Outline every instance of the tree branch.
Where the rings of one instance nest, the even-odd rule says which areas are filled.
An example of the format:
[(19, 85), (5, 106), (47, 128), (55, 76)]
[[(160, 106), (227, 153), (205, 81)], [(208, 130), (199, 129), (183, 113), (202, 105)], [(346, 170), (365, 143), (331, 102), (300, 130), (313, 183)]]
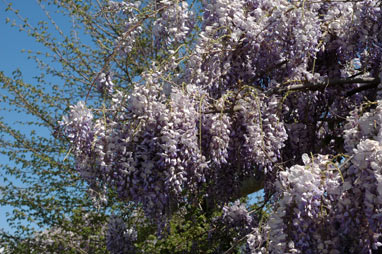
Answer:
[(359, 92), (370, 89), (375, 88), (378, 86), (379, 82), (378, 83), (374, 84), (376, 83), (370, 83), (356, 88), (346, 93), (346, 97), (349, 97)]
[(263, 174), (259, 176), (253, 176), (248, 178), (241, 183), (241, 186), (239, 192), (239, 198), (244, 197), (250, 194), (258, 191), (264, 188), (264, 176)]
[[(380, 78), (373, 78), (367, 77), (369, 78), (356, 78), (338, 79), (328, 80), (327, 82), (319, 83), (304, 82), (301, 84), (297, 84), (286, 86), (282, 86), (265, 92), (269, 95), (274, 94), (281, 94), (288, 91), (310, 91), (325, 90), (327, 87), (342, 86), (350, 84), (366, 84), (363, 89), (357, 88), (361, 90), (360, 91), (375, 87), (380, 83)], [(358, 92), (358, 90), (353, 93), (353, 94)]]

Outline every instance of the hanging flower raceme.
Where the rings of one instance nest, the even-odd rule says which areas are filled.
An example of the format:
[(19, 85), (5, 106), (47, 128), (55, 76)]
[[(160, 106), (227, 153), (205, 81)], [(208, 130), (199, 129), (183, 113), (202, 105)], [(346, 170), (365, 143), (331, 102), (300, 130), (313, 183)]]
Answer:
[(158, 17), (153, 24), (153, 34), (155, 37), (155, 47), (171, 48), (185, 42), (188, 35), (192, 32), (195, 21), (195, 17), (193, 13), (189, 8), (187, 1), (160, 0), (157, 9), (159, 9)]
[(241, 98), (238, 103), (237, 109), (239, 109), (238, 118), (241, 128), (244, 132), (238, 135), (243, 135), (242, 155), (248, 159), (246, 167), (249, 168), (254, 165), (258, 165), (265, 168), (265, 174), (268, 166), (273, 165), (280, 157), (280, 151), (284, 146), (287, 136), (283, 122), (278, 118), (279, 106), (279, 99), (275, 96), (268, 98), (261, 94)]
[[(268, 83), (268, 77), (279, 82), (295, 78), (314, 79), (312, 73), (307, 70), (309, 58), (314, 57), (319, 48), (319, 41), (322, 35), (319, 16), (317, 11), (319, 4), (294, 2), (284, 0), (276, 1), (239, 1), (216, 0), (206, 2), (203, 23), (203, 29), (196, 47), (195, 52), (191, 57), (189, 63), (191, 68), (187, 70), (192, 82), (199, 84), (208, 90), (210, 94), (219, 97), (228, 90), (236, 88), (239, 80), (251, 85), (256, 82)], [(269, 82), (269, 88), (276, 83)]]
[(137, 86), (127, 97), (117, 91), (112, 97), (113, 111), (100, 118), (93, 123), (93, 116), (82, 102), (72, 109), (69, 117), (65, 117), (62, 123), (75, 148), (76, 161), (82, 166), (77, 168), (81, 174), (90, 170), (95, 174), (84, 178), (90, 182), (97, 182), (92, 178), (102, 179), (103, 183), (116, 190), (120, 198), (142, 204), (147, 215), (151, 218), (162, 219), (171, 213), (171, 209), (176, 208), (178, 204), (185, 201), (185, 193), (196, 193), (198, 185), (205, 181), (204, 172), (206, 165), (205, 158), (200, 151), (198, 132), (199, 111), (197, 111), (193, 97), (176, 87), (172, 88), (170, 93), (166, 94), (161, 85), (151, 82), (151, 77), (147, 77), (147, 83), (143, 86)]
[(236, 232), (240, 232), (239, 236), (242, 236), (248, 234), (253, 228), (255, 220), (252, 217), (249, 213), (244, 204), (240, 204), (237, 200), (234, 204), (226, 206), (223, 207), (223, 213), (220, 219), (224, 225), (228, 228), (234, 229)]
[(352, 157), (351, 162), (352, 164), (344, 174), (345, 182), (343, 185), (344, 192), (338, 205), (338, 218), (339, 231), (342, 232), (341, 239), (345, 242), (347, 238), (346, 232), (358, 232), (355, 236), (359, 239), (358, 242), (352, 244), (349, 248), (359, 253), (367, 253), (371, 249), (376, 249), (382, 245), (381, 231), (382, 225), (382, 219), (380, 215), (382, 212), (382, 143), (382, 103), (378, 100), (376, 108), (362, 114), (360, 111), (353, 111), (352, 116), (348, 118), (348, 122), (344, 136), (345, 140), (345, 147)]
[(95, 82), (98, 90), (101, 94), (103, 94), (109, 95), (113, 94), (114, 84), (112, 80), (112, 77), (110, 73), (99, 73)]
[(120, 15), (125, 17), (125, 20), (123, 24), (121, 32), (117, 38), (115, 44), (118, 51), (119, 55), (124, 56), (130, 52), (133, 48), (136, 42), (137, 37), (142, 31), (142, 24), (141, 24), (139, 8), (142, 2), (138, 1), (134, 1), (134, 3), (129, 1), (115, 2), (117, 1), (110, 1), (107, 5), (106, 10), (114, 15)]
[[(353, 111), (345, 127), (345, 148), (349, 151), (337, 164), (328, 156), (318, 155), (311, 159), (307, 154), (303, 155), (304, 166), (296, 165), (281, 173), (276, 186), (279, 200), (267, 224), (257, 232), (248, 235), (248, 245), (250, 253), (366, 253), (379, 249), (382, 245), (382, 235), (380, 230), (382, 226), (382, 197), (382, 145), (381, 141), (382, 105), (378, 100), (376, 107), (368, 112), (363, 113), (359, 110)], [(265, 241), (268, 247), (268, 252), (264, 249)]]
[(328, 156), (319, 155), (311, 160), (307, 154), (303, 155), (304, 166), (297, 165), (292, 167), (285, 171), (280, 173), (280, 180), (276, 183), (278, 190), (278, 194), (281, 198), (275, 211), (271, 216), (268, 223), (269, 227), (269, 245), (272, 253), (323, 253), (323, 250), (333, 250), (337, 248), (337, 242), (331, 238), (330, 229), (331, 227), (328, 214), (333, 208), (332, 201), (338, 199), (339, 192), (340, 178), (337, 165), (331, 162)]
[(83, 101), (79, 101), (75, 106), (70, 107), (71, 110), (68, 116), (64, 116), (62, 121), (58, 123), (64, 128), (64, 132), (72, 145), (71, 151), (72, 150), (76, 158), (76, 167), (83, 178), (89, 182), (91, 186), (97, 186), (97, 179), (100, 174), (97, 167), (94, 167), (94, 159), (96, 158), (95, 149), (97, 139), (97, 135), (100, 131), (99, 125), (96, 124), (93, 120), (94, 116), (90, 109), (88, 109)]
[(125, 223), (120, 217), (112, 216), (109, 221), (108, 228), (106, 234), (107, 249), (109, 250), (111, 254), (139, 253), (134, 245), (134, 243), (137, 239), (137, 232), (133, 229), (127, 228)]
[[(202, 109), (201, 122), (201, 141), (202, 153), (206, 158), (208, 162), (208, 169), (206, 172), (206, 178), (208, 183), (207, 190), (209, 197), (220, 203), (220, 200), (224, 202), (229, 200), (232, 194), (236, 194), (240, 191), (242, 182), (246, 179), (256, 177), (259, 179), (265, 174), (278, 171), (273, 166), (281, 159), (280, 152), (283, 147), (287, 137), (283, 122), (279, 119), (279, 98), (276, 96), (267, 97), (259, 91), (256, 91), (249, 87), (235, 92), (230, 91), (218, 100), (208, 99), (200, 105), (209, 105)], [(227, 186), (223, 191), (220, 186)]]
[[(111, 107), (98, 119), (93, 122), (93, 116), (83, 103), (73, 107), (69, 116), (62, 122), (76, 150), (75, 156), (78, 163), (77, 169), (91, 183), (104, 184), (116, 190), (120, 198), (142, 204), (147, 215), (151, 218), (162, 219), (169, 216), (176, 207), (185, 202), (189, 202), (200, 193), (211, 193), (222, 184), (227, 184), (235, 194), (240, 188), (240, 181), (272, 169), (272, 165), (280, 158), (279, 154), (287, 137), (282, 123), (277, 116), (278, 106), (278, 97), (267, 98), (263, 95), (244, 94), (237, 94), (233, 112), (224, 108), (229, 105), (222, 102), (212, 105), (212, 101), (205, 92), (192, 85), (182, 88), (174, 86), (169, 89), (162, 85), (158, 76), (145, 74), (146, 83), (135, 87), (128, 95), (116, 90), (111, 97)], [(225, 203), (229, 197), (223, 194), (215, 196), (215, 201)], [(217, 112), (207, 112), (217, 107), (222, 109)], [(82, 137), (83, 133), (90, 133), (89, 136)], [(227, 99), (232, 104), (232, 97)], [(88, 149), (83, 149), (85, 143)], [(209, 185), (203, 185), (207, 180)], [(259, 167), (256, 172), (255, 167)]]

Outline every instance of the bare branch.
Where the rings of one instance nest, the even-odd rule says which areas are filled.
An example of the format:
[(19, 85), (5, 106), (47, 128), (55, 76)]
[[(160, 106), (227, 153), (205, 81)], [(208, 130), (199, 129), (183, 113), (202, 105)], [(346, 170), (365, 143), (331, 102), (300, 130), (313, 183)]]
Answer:
[[(311, 91), (324, 90), (329, 87), (339, 86), (339, 87), (351, 84), (367, 84), (367, 89), (376, 87), (380, 83), (380, 79), (378, 78), (373, 78), (369, 77), (367, 78), (356, 78), (338, 79), (328, 80), (327, 82), (321, 83), (302, 82), (301, 84), (297, 84), (286, 86), (279, 87), (274, 89), (272, 89), (266, 92), (268, 95), (275, 94), (281, 94), (288, 91)], [(365, 87), (364, 89), (361, 90), (365, 90)], [(357, 90), (355, 93), (358, 92)]]

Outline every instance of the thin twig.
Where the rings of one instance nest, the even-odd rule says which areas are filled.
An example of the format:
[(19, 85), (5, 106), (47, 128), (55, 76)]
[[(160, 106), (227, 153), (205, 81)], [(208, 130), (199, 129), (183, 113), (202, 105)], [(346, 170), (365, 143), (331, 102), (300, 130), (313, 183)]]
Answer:
[(140, 26), (144, 21), (146, 19), (150, 17), (165, 8), (167, 6), (163, 6), (163, 7), (157, 10), (153, 13), (147, 14), (139, 21), (136, 23), (129, 29), (124, 33), (122, 38), (119, 42), (114, 49), (111, 54), (106, 57), (105, 60), (104, 64), (100, 71), (97, 74), (93, 80), (86, 96), (85, 102), (86, 102), (95, 83), (99, 76), (106, 71), (109, 66), (110, 62), (114, 59), (118, 52), (121, 45), (125, 42), (127, 38), (130, 34), (132, 32)]

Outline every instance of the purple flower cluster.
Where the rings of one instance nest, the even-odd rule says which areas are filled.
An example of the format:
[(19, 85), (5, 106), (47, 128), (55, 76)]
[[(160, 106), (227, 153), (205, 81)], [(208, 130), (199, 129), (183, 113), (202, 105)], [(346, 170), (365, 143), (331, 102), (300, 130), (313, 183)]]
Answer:
[[(113, 88), (113, 82), (108, 74), (100, 74), (96, 83), (101, 93), (107, 93), (110, 107), (103, 110), (103, 116), (95, 120), (83, 102), (78, 103), (61, 122), (72, 145), (79, 173), (92, 185), (113, 188), (121, 199), (141, 204), (147, 216), (159, 222), (170, 216), (174, 209), (203, 195), (211, 202), (224, 208), (221, 219), (229, 227), (250, 232), (247, 239), (248, 251), (253, 253), (370, 253), (381, 246), (382, 180), (382, 106), (369, 103), (372, 109), (365, 113), (362, 102), (377, 99), (376, 86), (370, 82), (366, 85), (348, 81), (355, 78), (375, 78), (380, 76), (382, 14), (378, 0), (368, 0), (352, 2), (330, 1), (319, 2), (278, 0), (218, 0), (202, 1), (201, 33), (193, 30), (196, 15), (186, 1), (162, 0), (146, 6), (154, 8), (156, 19), (151, 25), (155, 42), (160, 56), (170, 56), (168, 61), (154, 62), (151, 69), (141, 73), (141, 84), (136, 84), (127, 92)], [(275, 191), (273, 211), (268, 221), (256, 229), (252, 229), (252, 219), (240, 204), (224, 207), (240, 190), (241, 184), (249, 177), (264, 177), (266, 192)], [(139, 6), (125, 1), (120, 3), (110, 2), (110, 10), (126, 14), (126, 27), (117, 44), (123, 55), (131, 51), (140, 28), (138, 21)], [(191, 35), (196, 37), (196, 41), (185, 39)], [(180, 54), (182, 60), (175, 61)]]
[(381, 129), (382, 123), (382, 107), (379, 102), (378, 105), (375, 109), (370, 110), (370, 112), (365, 112), (364, 114), (360, 115), (362, 112), (358, 109), (351, 112), (347, 119), (347, 124), (345, 125), (344, 136), (344, 147), (348, 153), (352, 153), (353, 151), (360, 142), (368, 139), (372, 139), (380, 141), (382, 136), (382, 133), (379, 133)]
[(120, 15), (121, 12), (126, 18), (123, 25), (123, 29), (121, 33), (116, 40), (116, 48), (121, 56), (124, 56), (130, 52), (133, 48), (136, 41), (136, 37), (142, 32), (142, 26), (139, 19), (139, 13), (138, 9), (142, 3), (139, 1), (121, 1), (123, 2), (110, 1), (107, 7), (107, 11), (115, 15)]
[(348, 45), (346, 50), (349, 50), (349, 55), (355, 56), (360, 53), (360, 59), (363, 67), (371, 68), (371, 74), (375, 76), (379, 75), (379, 71), (375, 72), (375, 70), (379, 70), (381, 66), (380, 60), (382, 56), (382, 37), (379, 32), (382, 28), (382, 12), (380, 2), (375, 0), (368, 0), (356, 3), (353, 7), (354, 18), (350, 24), (350, 32), (347, 36), (348, 41), (344, 41)]
[(221, 217), (222, 224), (226, 227), (233, 229), (237, 232), (240, 232), (238, 236), (243, 236), (247, 234), (252, 230), (254, 225), (254, 221), (255, 221), (249, 213), (244, 204), (240, 204), (238, 201), (233, 204), (228, 206), (224, 206), (222, 210), (223, 210), (223, 213)]
[[(110, 118), (106, 115), (92, 124), (92, 115), (86, 109), (83, 103), (79, 104), (78, 109), (74, 107), (69, 117), (65, 117), (63, 123), (66, 127), (66, 132), (70, 134), (69, 138), (73, 138), (77, 150), (75, 159), (85, 166), (77, 168), (82, 175), (84, 170), (93, 169), (94, 175), (85, 178), (91, 182), (99, 181), (116, 190), (122, 200), (130, 200), (143, 205), (146, 214), (151, 218), (162, 219), (171, 213), (171, 209), (175, 208), (180, 203), (185, 201), (185, 191), (193, 193), (197, 191), (197, 185), (204, 181), (204, 169), (207, 165), (204, 157), (200, 152), (197, 123), (199, 119), (199, 114), (190, 95), (177, 88), (173, 88), (168, 96), (160, 85), (150, 82), (151, 77), (147, 76), (147, 82), (145, 86), (137, 86), (128, 97), (123, 96), (119, 91), (112, 95), (113, 111)], [(84, 143), (88, 146), (88, 150), (82, 149)], [(94, 160), (83, 160), (87, 156)], [(91, 154), (82, 154), (87, 151)]]
[(196, 54), (192, 56), (189, 62), (191, 67), (189, 75), (193, 82), (201, 85), (217, 96), (236, 87), (239, 80), (249, 85), (260, 82), (267, 83), (270, 87), (274, 86), (275, 82), (268, 82), (268, 77), (279, 82), (290, 79), (301, 79), (301, 75), (311, 76), (311, 72), (307, 71), (309, 60), (318, 51), (319, 41), (322, 35), (317, 9), (317, 4), (306, 4), (284, 0), (278, 1), (239, 1), (216, 0), (205, 3), (203, 29), (196, 47)]
[[(244, 90), (236, 94), (227, 95), (216, 101), (213, 106), (217, 113), (210, 113), (202, 115), (201, 131), (202, 143), (202, 151), (209, 163), (209, 170), (206, 171), (206, 178), (208, 185), (208, 194), (210, 198), (214, 197), (215, 201), (228, 201), (233, 194), (238, 192), (242, 181), (249, 177), (260, 177), (265, 173), (273, 171), (273, 166), (281, 157), (280, 152), (287, 138), (286, 131), (282, 121), (278, 118), (279, 104), (279, 97), (273, 96), (268, 98), (264, 95), (260, 93), (258, 95)], [(231, 107), (231, 112), (222, 112)], [(219, 186), (226, 186), (229, 190), (223, 189)]]
[(339, 222), (339, 232), (344, 232), (342, 236), (343, 238), (347, 237), (346, 232), (358, 232), (355, 236), (359, 239), (357, 243), (352, 244), (349, 248), (355, 253), (369, 253), (368, 251), (372, 249), (376, 249), (382, 246), (382, 234), (380, 230), (382, 227), (382, 219), (380, 215), (382, 211), (382, 201), (381, 197), (382, 191), (382, 148), (381, 144), (382, 126), (382, 105), (379, 100), (376, 108), (357, 117), (355, 110), (353, 113), (354, 117), (349, 117), (349, 121), (345, 133), (345, 146), (352, 157), (351, 162), (352, 164), (344, 174), (345, 181), (343, 185), (343, 194), (338, 205), (338, 213), (337, 218)]
[(227, 115), (222, 113), (220, 114), (216, 114), (205, 115), (203, 118), (203, 127), (202, 132), (204, 137), (202, 141), (205, 148), (205, 153), (207, 153), (208, 158), (211, 162), (217, 166), (219, 166), (228, 162), (229, 153), (228, 149), (230, 144), (231, 124), (231, 119)]
[(159, 17), (154, 21), (153, 26), (153, 34), (155, 37), (155, 45), (158, 47), (171, 48), (184, 42), (185, 42), (187, 37), (193, 29), (195, 18), (186, 1), (161, 0), (156, 8), (161, 10), (159, 13)]
[(93, 119), (93, 115), (90, 109), (88, 109), (83, 101), (79, 101), (75, 106), (70, 107), (71, 110), (69, 116), (64, 116), (62, 121), (59, 123), (63, 126), (65, 126), (65, 133), (72, 143), (76, 153), (81, 153), (90, 154), (92, 150), (92, 145), (94, 141), (95, 135)]
[(170, 214), (171, 204), (176, 206), (185, 197), (181, 195), (187, 186), (187, 191), (196, 191), (195, 184), (203, 180), (203, 170), (205, 166), (204, 158), (201, 154), (198, 143), (196, 123), (199, 115), (189, 96), (174, 87), (168, 99), (158, 85), (152, 84), (152, 87), (137, 87), (128, 99), (128, 118), (130, 122), (136, 121), (130, 128), (131, 150), (134, 170), (128, 177), (130, 182), (127, 188), (121, 190), (132, 200), (143, 203), (146, 213), (156, 216)]
[(123, 254), (130, 253), (128, 254), (138, 253), (136, 247), (135, 249), (134, 243), (137, 239), (137, 232), (133, 229), (127, 228), (125, 223), (120, 217), (113, 216), (110, 220), (108, 226), (106, 234), (106, 239), (107, 247), (108, 251), (112, 254)]
[(280, 158), (280, 150), (284, 147), (284, 143), (287, 139), (287, 135), (283, 124), (278, 117), (278, 113), (279, 99), (276, 97), (267, 98), (263, 95), (259, 94), (258, 96), (248, 96), (238, 101), (240, 123), (242, 127), (241, 129), (245, 129), (245, 133), (243, 133), (244, 141), (242, 145), (242, 152), (244, 158), (248, 158), (247, 165), (248, 168), (256, 164), (263, 167), (270, 166)]
[(275, 211), (271, 216), (268, 223), (269, 227), (269, 246), (273, 253), (325, 253), (326, 250), (331, 250), (336, 248), (336, 242), (331, 241), (330, 234), (328, 234), (328, 228), (327, 214), (332, 210), (332, 200), (337, 198), (339, 194), (338, 189), (340, 183), (339, 179), (340, 177), (337, 166), (331, 162), (328, 156), (319, 156), (311, 160), (307, 154), (303, 154), (303, 158), (305, 166), (296, 165), (280, 173), (280, 178), (276, 185), (280, 199)]
[(95, 82), (98, 90), (101, 94), (111, 95), (113, 92), (114, 88), (114, 84), (110, 73), (99, 73)]
[[(280, 173), (279, 178), (276, 184), (277, 194), (279, 198), (275, 210), (271, 215), (263, 232), (252, 233), (248, 238), (249, 253), (370, 253), (374, 253), (373, 250), (380, 250), (382, 245), (382, 219), (380, 215), (382, 211), (382, 148), (380, 136), (382, 132), (381, 123), (381, 101), (377, 106), (369, 112), (353, 111), (345, 128), (345, 146), (348, 153), (338, 165), (328, 156), (319, 155), (311, 158), (305, 153), (302, 157), (305, 166), (295, 165)], [(267, 242), (269, 252), (264, 252), (264, 241)]]
[(70, 107), (71, 110), (68, 116), (64, 116), (60, 124), (64, 128), (64, 132), (72, 145), (72, 149), (76, 159), (76, 168), (84, 179), (88, 181), (91, 186), (98, 186), (97, 182), (97, 178), (99, 174), (97, 167), (93, 167), (94, 160), (97, 156), (95, 153), (95, 147), (97, 140), (97, 135), (100, 130), (93, 121), (93, 114), (90, 109), (88, 109), (83, 101), (79, 101), (75, 106)]
[(246, 248), (244, 249), (244, 253), (251, 254), (265, 254), (269, 253), (267, 249), (266, 242), (267, 244), (267, 236), (269, 231), (269, 227), (263, 226), (263, 228), (254, 228), (251, 233), (247, 234)]
[[(213, 241), (219, 239), (219, 241), (224, 238), (225, 240), (222, 240), (228, 244), (235, 244), (235, 242), (239, 242), (249, 234), (252, 230), (256, 230), (255, 227), (257, 223), (257, 218), (249, 212), (244, 204), (240, 203), (240, 201), (236, 201), (236, 202), (225, 205), (222, 208), (222, 214), (212, 219), (213, 230), (208, 234), (209, 239)], [(227, 250), (225, 246), (220, 246), (215, 249), (213, 253), (222, 253)]]
[[(347, 243), (347, 249), (352, 253), (370, 253), (370, 250), (375, 250), (382, 246), (382, 220), (381, 216), (382, 208), (382, 200), (381, 196), (382, 192), (382, 147), (379, 141), (367, 139), (360, 142), (354, 150), (352, 164), (344, 174), (345, 180), (343, 184), (343, 193), (340, 200), (338, 201), (337, 210), (335, 217), (337, 221), (339, 236), (339, 240), (342, 244)], [(352, 237), (355, 241), (352, 243), (347, 242), (350, 232), (352, 232)]]

